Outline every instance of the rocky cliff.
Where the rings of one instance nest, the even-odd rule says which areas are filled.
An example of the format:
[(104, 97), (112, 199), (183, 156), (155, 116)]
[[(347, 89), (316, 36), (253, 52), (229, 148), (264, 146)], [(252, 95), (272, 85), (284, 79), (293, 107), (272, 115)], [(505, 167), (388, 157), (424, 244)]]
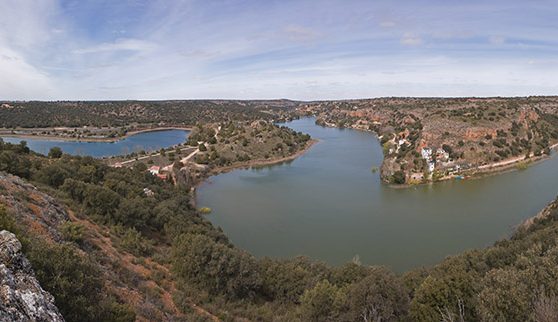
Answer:
[(65, 321), (54, 303), (54, 297), (40, 287), (29, 262), (21, 252), (22, 245), (14, 234), (4, 230), (0, 232), (0, 321)]

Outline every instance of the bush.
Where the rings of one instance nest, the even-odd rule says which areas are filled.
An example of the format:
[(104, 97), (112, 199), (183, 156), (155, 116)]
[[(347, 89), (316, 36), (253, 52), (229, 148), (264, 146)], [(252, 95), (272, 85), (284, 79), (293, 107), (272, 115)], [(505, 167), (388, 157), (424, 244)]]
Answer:
[(64, 239), (71, 242), (76, 242), (74, 243), (80, 244), (83, 242), (83, 238), (84, 228), (81, 224), (72, 222), (70, 221), (66, 221), (61, 225), (60, 230)]
[(339, 313), (343, 310), (347, 299), (346, 294), (343, 289), (339, 289), (337, 286), (333, 285), (327, 280), (323, 280), (310, 289), (306, 290), (302, 296), (300, 302), (300, 313), (304, 321), (334, 321), (339, 320)]
[(49, 150), (48, 157), (51, 158), (56, 159), (61, 158), (63, 153), (61, 148), (59, 147), (53, 147)]
[(402, 171), (396, 171), (392, 176), (391, 181), (392, 183), (397, 184), (404, 184), (406, 181), (405, 173)]
[(123, 249), (127, 251), (136, 256), (146, 256), (152, 254), (153, 250), (153, 246), (150, 240), (143, 237), (141, 233), (136, 230), (132, 228), (126, 228), (122, 226), (114, 226), (112, 229), (115, 234), (119, 237), (118, 245)]
[(211, 294), (222, 294), (229, 298), (245, 299), (254, 297), (261, 288), (262, 280), (255, 259), (246, 253), (217, 242), (206, 236), (197, 234), (183, 234), (174, 241), (172, 250), (173, 268), (178, 278), (187, 283), (192, 283), (200, 289), (206, 290)]
[(90, 260), (88, 256), (79, 254), (73, 246), (67, 245), (48, 244), (43, 241), (33, 241), (27, 254), (36, 275), (42, 287), (54, 296), (56, 305), (67, 321), (134, 321), (135, 317), (133, 312), (126, 307), (115, 302), (106, 296), (103, 290), (103, 284), (100, 270), (96, 264)]
[(394, 321), (401, 320), (407, 313), (409, 302), (407, 291), (399, 279), (389, 270), (382, 268), (374, 268), (371, 274), (365, 278), (351, 286), (347, 295), (349, 310), (349, 315), (353, 321), (364, 319), (366, 321)]

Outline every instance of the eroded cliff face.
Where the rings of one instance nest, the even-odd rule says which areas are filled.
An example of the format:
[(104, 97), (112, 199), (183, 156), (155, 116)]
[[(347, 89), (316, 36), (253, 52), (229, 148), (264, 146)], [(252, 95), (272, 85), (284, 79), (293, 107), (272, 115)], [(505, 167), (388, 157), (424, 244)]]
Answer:
[(4, 230), (0, 232), (0, 321), (65, 321), (55, 305), (53, 296), (41, 288), (35, 276), (30, 263), (21, 251), (21, 244), (14, 234)]

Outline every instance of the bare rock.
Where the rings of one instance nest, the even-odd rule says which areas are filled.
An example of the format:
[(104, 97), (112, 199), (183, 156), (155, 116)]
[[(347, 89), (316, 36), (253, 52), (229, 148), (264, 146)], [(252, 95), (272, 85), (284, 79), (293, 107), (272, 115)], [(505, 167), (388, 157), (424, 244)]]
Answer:
[(55, 305), (53, 296), (41, 288), (36, 278), (29, 262), (25, 256), (21, 253), (21, 244), (14, 234), (4, 230), (0, 232), (0, 321), (65, 321)]

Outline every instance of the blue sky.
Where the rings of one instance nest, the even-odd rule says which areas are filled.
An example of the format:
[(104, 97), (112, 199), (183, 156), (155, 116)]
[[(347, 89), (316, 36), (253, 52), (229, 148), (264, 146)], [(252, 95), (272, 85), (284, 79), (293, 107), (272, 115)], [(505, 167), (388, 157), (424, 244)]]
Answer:
[(0, 0), (0, 99), (11, 100), (91, 99), (284, 98), (307, 100), (401, 96), (513, 96), (558, 94), (558, 6), (556, 1), (519, 0), (493, 1), (416, 0), (408, 1), (344, 0), (299, 1), (250, 0), (159, 1), (127, 0), (111, 1), (55, 0)]

